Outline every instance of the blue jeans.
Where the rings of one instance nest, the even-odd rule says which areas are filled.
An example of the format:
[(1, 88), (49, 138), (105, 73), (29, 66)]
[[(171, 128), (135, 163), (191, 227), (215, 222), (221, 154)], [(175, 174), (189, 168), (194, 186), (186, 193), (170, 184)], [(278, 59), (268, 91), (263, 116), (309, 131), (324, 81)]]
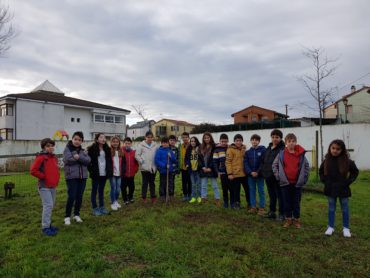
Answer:
[[(342, 198), (338, 197), (340, 203), (342, 214), (343, 227), (345, 228), (349, 228), (349, 198)], [(328, 197), (328, 223), (330, 227), (334, 228), (336, 206), (337, 196), (336, 198), (330, 197)]]
[(208, 184), (208, 179), (210, 179), (211, 183), (214, 193), (215, 200), (216, 199), (220, 199), (220, 196), (218, 188), (217, 180), (216, 178), (202, 177), (201, 179), (200, 177), (201, 183), (201, 197), (203, 198), (207, 198)]
[(119, 176), (114, 176), (110, 178), (110, 184), (111, 188), (110, 195), (112, 205), (116, 200), (117, 202), (120, 194), (121, 188), (120, 189), (121, 181), (121, 177)]
[(293, 184), (289, 184), (289, 185), (282, 187), (281, 186), (281, 191), (283, 199), (284, 206), (285, 212), (285, 217), (288, 218), (292, 218), (299, 219), (300, 217), (300, 205), (302, 192), (302, 188), (301, 187), (297, 187)]
[(265, 200), (264, 185), (264, 181), (263, 177), (259, 177), (255, 178), (250, 176), (248, 178), (248, 183), (250, 194), (250, 206), (253, 208), (257, 207), (256, 206), (256, 187), (258, 188), (259, 200), (259, 208), (264, 208), (265, 206)]
[(74, 207), (74, 213), (75, 217), (80, 215), (80, 210), (82, 203), (83, 196), (86, 185), (86, 179), (69, 179), (67, 180), (66, 180), (68, 191), (68, 197), (66, 206), (65, 217), (70, 217), (71, 215), (73, 205)]
[(201, 188), (199, 172), (195, 171), (196, 172), (191, 172), (190, 175), (192, 189), (191, 190), (193, 199), (194, 198), (202, 197), (201, 196)]
[(91, 198), (92, 208), (94, 209), (98, 207), (96, 201), (96, 196), (98, 192), (99, 206), (100, 207), (104, 207), (104, 189), (106, 182), (107, 179), (106, 176), (101, 176), (97, 179), (92, 179), (92, 185)]

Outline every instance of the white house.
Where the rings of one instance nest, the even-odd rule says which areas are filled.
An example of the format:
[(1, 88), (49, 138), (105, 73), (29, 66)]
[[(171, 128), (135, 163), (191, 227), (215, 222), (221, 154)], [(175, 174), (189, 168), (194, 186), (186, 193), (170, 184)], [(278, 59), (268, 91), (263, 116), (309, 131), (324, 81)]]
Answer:
[(148, 120), (144, 121), (138, 122), (137, 123), (132, 125), (127, 128), (127, 136), (131, 138), (133, 140), (136, 138), (140, 137), (145, 136), (145, 133), (150, 130), (151, 126), (156, 122), (153, 120)]
[(76, 98), (69, 97), (47, 80), (41, 84), (29, 93), (17, 94), (10, 94), (0, 98), (0, 135), (3, 139), (12, 140), (38, 140), (47, 137), (53, 137), (59, 131), (66, 132), (70, 136), (76, 131), (82, 131), (85, 136), (85, 140), (93, 139), (96, 133), (104, 133), (107, 137), (118, 135), (122, 137), (126, 137), (126, 116), (131, 112), (128, 110)]

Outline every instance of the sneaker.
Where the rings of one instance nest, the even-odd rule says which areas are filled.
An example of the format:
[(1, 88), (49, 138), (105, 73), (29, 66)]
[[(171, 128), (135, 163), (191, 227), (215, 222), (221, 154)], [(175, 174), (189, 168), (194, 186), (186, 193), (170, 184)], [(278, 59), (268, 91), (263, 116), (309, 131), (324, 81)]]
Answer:
[(278, 216), (277, 221), (280, 221), (281, 222), (285, 220), (286, 218), (283, 216), (285, 215), (279, 214), (279, 218)]
[(183, 203), (184, 202), (188, 201), (188, 196), (184, 196), (182, 199)]
[(199, 205), (202, 201), (202, 198), (200, 197), (199, 198), (198, 196), (197, 201)]
[(189, 203), (194, 203), (198, 200), (194, 197), (190, 199), (192, 200), (189, 201)]
[(154, 198), (151, 198), (151, 201), (154, 205), (157, 201), (157, 198), (156, 197), (152, 197)]
[(207, 198), (201, 198), (201, 200), (203, 203), (207, 203)]
[(142, 201), (143, 199), (143, 203), (147, 203), (147, 198), (143, 198)]
[(220, 207), (221, 203), (220, 205), (220, 199), (215, 199), (215, 203), (217, 207)]
[(263, 216), (265, 213), (265, 209), (263, 208), (259, 208), (258, 210), (258, 214), (259, 216)]
[(343, 228), (343, 236), (347, 238), (350, 238), (351, 236), (350, 230), (347, 228)]
[(81, 217), (77, 215), (72, 218), (78, 223), (82, 223), (84, 221), (80, 218)]
[(298, 229), (302, 228), (301, 227), (301, 222), (299, 218), (295, 219), (293, 221), (294, 226)]
[(267, 218), (272, 219), (276, 219), (276, 213), (271, 211), (267, 212), (268, 213), (264, 216)]
[(71, 225), (71, 221), (70, 217), (65, 217), (64, 222), (65, 225)]
[(53, 230), (49, 228), (43, 228), (42, 231), (43, 234), (47, 236), (54, 236), (58, 233), (57, 232), (56, 230)]
[(330, 236), (334, 233), (334, 228), (330, 227), (328, 227), (325, 233), (325, 235)]
[(110, 213), (109, 212), (106, 208), (105, 210), (105, 207), (100, 207), (99, 210), (102, 215), (106, 215)]
[(290, 218), (286, 218), (283, 226), (285, 228), (287, 228), (292, 225), (292, 219)]
[(224, 208), (228, 208), (229, 207), (228, 202), (224, 202), (223, 205)]
[(134, 199), (130, 199), (129, 201), (130, 203), (134, 203), (135, 202)]
[(50, 226), (49, 228), (54, 231), (58, 232), (60, 230), (58, 228), (54, 226)]
[(117, 200), (115, 203), (115, 204), (117, 208), (121, 208), (122, 207), (118, 202)]
[(101, 216), (102, 214), (99, 208), (94, 208), (92, 214), (95, 216)]
[(240, 203), (239, 202), (235, 202), (233, 205), (233, 207), (235, 210), (239, 210), (240, 208)]
[(111, 204), (111, 208), (113, 211), (117, 211), (118, 210), (118, 206), (117, 208), (116, 203), (112, 203), (114, 204)]
[(257, 211), (258, 210), (254, 207), (251, 208), (247, 211), (252, 214), (255, 214)]
[(129, 201), (126, 201), (122, 204), (127, 205), (131, 204), (130, 203)]

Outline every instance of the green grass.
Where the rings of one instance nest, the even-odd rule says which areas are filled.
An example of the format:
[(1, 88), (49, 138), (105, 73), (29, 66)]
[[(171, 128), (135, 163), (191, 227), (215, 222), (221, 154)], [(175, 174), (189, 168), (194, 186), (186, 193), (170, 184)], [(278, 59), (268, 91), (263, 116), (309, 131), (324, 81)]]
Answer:
[[(136, 203), (104, 217), (92, 217), (89, 198), (91, 186), (89, 181), (84, 197), (83, 207), (80, 213), (85, 222), (78, 225), (74, 223), (69, 227), (62, 226), (66, 196), (66, 186), (63, 179), (59, 187), (53, 221), (60, 229), (59, 234), (53, 238), (42, 236), (40, 231), (41, 203), (34, 187), (35, 179), (25, 178), (30, 183), (22, 187), (22, 192), (17, 194), (13, 200), (0, 200), (0, 277), (179, 277), (369, 277), (370, 267), (370, 211), (367, 207), (370, 203), (370, 172), (363, 172), (352, 187), (353, 196), (350, 200), (352, 238), (346, 239), (342, 237), (340, 208), (337, 212), (336, 230), (333, 236), (329, 238), (324, 236), (327, 220), (327, 202), (325, 196), (313, 193), (305, 193), (302, 198), (302, 229), (298, 230), (294, 228), (283, 229), (280, 223), (262, 218), (255, 215), (248, 215), (245, 210), (235, 211), (218, 208), (212, 203), (197, 205), (185, 204), (179, 201), (169, 207), (162, 204), (142, 204), (139, 200), (140, 176), (136, 181)], [(176, 192), (179, 199), (181, 189), (179, 177), (176, 181)], [(108, 187), (105, 202), (109, 203)], [(0, 184), (4, 182), (4, 177), (0, 177)]]

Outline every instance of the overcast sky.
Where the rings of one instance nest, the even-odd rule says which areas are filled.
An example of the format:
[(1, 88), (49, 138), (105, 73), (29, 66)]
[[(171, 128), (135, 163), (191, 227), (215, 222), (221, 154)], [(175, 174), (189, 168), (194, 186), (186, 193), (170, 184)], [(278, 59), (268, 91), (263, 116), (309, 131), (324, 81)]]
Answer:
[[(14, 16), (13, 23), (18, 33), (5, 57), (0, 58), (0, 96), (12, 93), (24, 93), (30, 91), (47, 79), (68, 95), (132, 110), (131, 105), (143, 105), (147, 117), (157, 120), (166, 117), (197, 123), (208, 122), (223, 124), (232, 122), (231, 114), (250, 105), (256, 105), (285, 113), (285, 104), (288, 104), (290, 117), (313, 115), (313, 111), (302, 105), (302, 101), (312, 106), (313, 101), (296, 79), (298, 75), (312, 72), (311, 62), (301, 54), (305, 47), (324, 47), (329, 57), (339, 57), (339, 67), (335, 75), (326, 81), (325, 86), (337, 86), (336, 99), (348, 93), (352, 84), (359, 88), (370, 83), (370, 1), (366, 0), (299, 0), (295, 1), (261, 0), (200, 1), (160, 0), (143, 1), (83, 0), (76, 1), (18, 0), (1, 2), (8, 4)], [(128, 118), (129, 125), (140, 119), (134, 110)]]

